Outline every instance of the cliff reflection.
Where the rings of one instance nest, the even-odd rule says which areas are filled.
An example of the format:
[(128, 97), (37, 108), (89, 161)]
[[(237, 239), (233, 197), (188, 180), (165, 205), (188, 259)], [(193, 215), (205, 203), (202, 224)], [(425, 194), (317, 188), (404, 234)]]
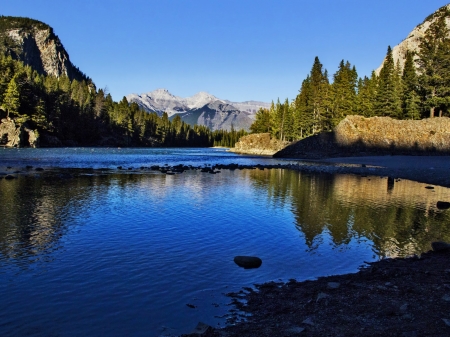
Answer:
[(438, 187), (432, 190), (424, 189), (426, 185), (406, 180), (396, 181), (392, 179), (375, 177), (365, 177), (349, 175), (309, 174), (283, 170), (254, 170), (249, 173), (256, 188), (267, 189), (268, 197), (272, 205), (290, 203), (295, 216), (297, 229), (303, 233), (308, 246), (313, 250), (321, 235), (328, 232), (336, 246), (345, 245), (352, 240), (372, 240), (374, 251), (382, 257), (404, 256), (429, 251), (431, 241), (439, 240), (450, 241), (450, 230), (446, 227), (450, 219), (450, 212), (438, 210), (436, 204), (438, 200), (450, 200), (450, 189)]

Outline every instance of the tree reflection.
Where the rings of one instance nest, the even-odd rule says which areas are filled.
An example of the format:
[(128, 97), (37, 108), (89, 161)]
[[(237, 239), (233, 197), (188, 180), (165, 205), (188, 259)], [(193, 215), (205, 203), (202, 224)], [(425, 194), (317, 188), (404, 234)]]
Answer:
[(351, 240), (366, 238), (373, 242), (374, 250), (382, 257), (404, 256), (423, 252), (430, 249), (430, 243), (435, 240), (450, 241), (450, 231), (446, 228), (450, 218), (449, 212), (437, 210), (436, 206), (437, 200), (450, 200), (450, 189), (437, 187), (432, 191), (425, 189), (423, 184), (405, 180), (394, 182), (393, 179), (374, 177), (364, 177), (353, 175), (307, 174), (289, 170), (273, 169), (275, 170), (251, 171), (250, 175), (256, 188), (266, 188), (269, 201), (273, 205), (289, 203), (295, 216), (297, 229), (304, 235), (307, 246), (314, 248), (314, 241), (327, 231), (336, 246), (349, 244)]

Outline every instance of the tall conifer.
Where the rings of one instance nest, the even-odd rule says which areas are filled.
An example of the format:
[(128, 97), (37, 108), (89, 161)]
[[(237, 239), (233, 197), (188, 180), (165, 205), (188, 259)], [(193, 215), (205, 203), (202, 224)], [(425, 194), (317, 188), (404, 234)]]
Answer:
[(389, 45), (384, 63), (379, 75), (376, 98), (374, 109), (376, 116), (386, 116), (398, 118), (401, 111), (401, 103), (399, 93), (400, 91), (398, 87), (399, 82), (398, 79), (398, 70), (394, 63), (391, 47)]
[(434, 117), (437, 112), (441, 115), (444, 110), (448, 110), (450, 94), (450, 47), (449, 30), (446, 23), (446, 19), (450, 14), (446, 8), (433, 23), (431, 23), (425, 34), (420, 40), (418, 58), (417, 62), (420, 75), (419, 78), (420, 88), (424, 95), (424, 105), (429, 111), (429, 116)]

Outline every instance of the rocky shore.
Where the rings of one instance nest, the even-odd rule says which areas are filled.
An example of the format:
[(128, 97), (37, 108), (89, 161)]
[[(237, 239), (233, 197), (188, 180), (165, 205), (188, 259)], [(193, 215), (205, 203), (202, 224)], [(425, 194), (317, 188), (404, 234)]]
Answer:
[(278, 158), (291, 158), (312, 159), (338, 157), (378, 155), (450, 155), (450, 118), (445, 117), (416, 120), (398, 120), (387, 117), (375, 117), (367, 118), (360, 116), (346, 116), (336, 127), (332, 132), (325, 132), (294, 142), (273, 155)]

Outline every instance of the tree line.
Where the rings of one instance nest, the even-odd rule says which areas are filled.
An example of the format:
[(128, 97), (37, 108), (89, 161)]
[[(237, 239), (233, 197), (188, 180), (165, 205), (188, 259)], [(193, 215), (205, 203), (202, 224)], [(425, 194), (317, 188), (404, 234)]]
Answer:
[(56, 145), (50, 140), (57, 139), (64, 145), (73, 145), (86, 146), (90, 145), (117, 146), (157, 146), (198, 147), (223, 146), (232, 147), (239, 137), (245, 134), (245, 131), (225, 130), (212, 131), (205, 126), (186, 124), (178, 115), (170, 121), (167, 114), (147, 113), (135, 103), (129, 103), (125, 97), (119, 102), (113, 101), (111, 95), (102, 89), (97, 90), (92, 80), (85, 76), (83, 80), (71, 80), (66, 76), (56, 77), (43, 75), (9, 55), (1, 55), (0, 60), (0, 118), (12, 118), (17, 124), (25, 124), (39, 134), (43, 145)]
[(318, 57), (315, 58), (311, 71), (303, 82), (296, 98), (291, 101), (287, 99), (283, 102), (272, 102), (270, 109), (260, 108), (250, 129), (252, 133), (269, 132), (275, 138), (290, 141), (300, 139), (324, 131), (331, 131), (346, 115), (359, 115), (367, 117), (386, 116), (398, 119), (418, 119), (439, 116), (449, 116), (450, 98), (450, 39), (446, 19), (450, 14), (447, 8), (443, 6), (435, 16), (435, 20), (429, 27), (420, 41), (418, 53), (407, 52), (403, 68), (398, 61), (395, 65), (391, 47), (389, 47), (381, 70), (378, 75), (374, 70), (370, 77), (359, 78), (355, 66), (349, 62), (342, 60), (331, 82), (327, 71), (323, 67)]

